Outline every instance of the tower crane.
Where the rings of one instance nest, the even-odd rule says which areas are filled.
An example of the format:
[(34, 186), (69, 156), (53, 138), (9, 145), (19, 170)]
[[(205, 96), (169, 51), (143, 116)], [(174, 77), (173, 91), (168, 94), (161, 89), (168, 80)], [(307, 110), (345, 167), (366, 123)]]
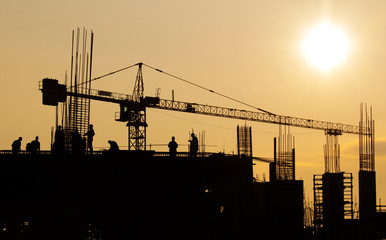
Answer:
[[(127, 122), (129, 143), (129, 150), (146, 150), (146, 129), (148, 125), (146, 121), (146, 108), (153, 108), (174, 111), (205, 115), (267, 123), (285, 125), (303, 128), (322, 130), (331, 135), (340, 135), (343, 133), (368, 135), (373, 134), (371, 129), (353, 125), (308, 119), (281, 115), (273, 114), (263, 110), (257, 111), (250, 111), (239, 109), (215, 106), (171, 100), (161, 99), (158, 96), (154, 97), (144, 96), (144, 91), (142, 69), (143, 63), (138, 63), (132, 66), (138, 66), (137, 74), (133, 93), (132, 95), (115, 93), (102, 90), (91, 89), (86, 93), (82, 93), (66, 86), (58, 83), (58, 80), (45, 78), (40, 85), (40, 89), (43, 94), (43, 104), (56, 106), (59, 102), (65, 102), (68, 95), (70, 96), (120, 104), (120, 111), (114, 118), (118, 121)], [(104, 75), (103, 77), (118, 72), (119, 71)], [(91, 79), (91, 81), (96, 80), (102, 77)], [(152, 68), (158, 71), (162, 73), (162, 70)]]

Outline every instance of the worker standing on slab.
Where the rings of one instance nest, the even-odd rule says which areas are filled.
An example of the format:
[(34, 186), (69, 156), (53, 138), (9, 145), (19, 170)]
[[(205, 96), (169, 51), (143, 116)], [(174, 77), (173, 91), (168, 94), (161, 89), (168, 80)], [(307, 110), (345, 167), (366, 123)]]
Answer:
[(188, 141), (190, 142), (190, 156), (197, 157), (198, 147), (198, 140), (194, 133), (191, 133), (191, 135), (192, 139)]
[(168, 145), (169, 149), (170, 157), (176, 158), (174, 157), (176, 157), (176, 153), (178, 146), (177, 142), (175, 141), (175, 137), (173, 136), (171, 141), (170, 141)]
[(92, 154), (93, 150), (93, 146), (92, 144), (93, 142), (93, 138), (95, 134), (95, 132), (93, 128), (93, 126), (91, 123), (89, 126), (89, 130), (83, 135), (86, 136), (87, 136), (87, 148)]

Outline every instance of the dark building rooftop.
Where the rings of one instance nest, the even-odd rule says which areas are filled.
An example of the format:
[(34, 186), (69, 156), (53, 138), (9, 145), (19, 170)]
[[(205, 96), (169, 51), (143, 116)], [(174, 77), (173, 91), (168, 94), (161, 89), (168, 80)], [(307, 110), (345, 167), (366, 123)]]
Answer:
[(278, 184), (263, 185), (252, 180), (252, 158), (214, 154), (202, 157), (189, 157), (180, 152), (174, 159), (167, 154), (148, 151), (121, 151), (112, 155), (107, 152), (80, 156), (57, 156), (45, 153), (34, 156), (27, 154), (12, 155), (4, 152), (0, 156), (0, 177), (3, 196), (0, 200), (2, 228), (0, 236), (8, 237), (22, 235), (31, 239), (70, 239), (76, 236), (90, 239), (245, 239), (258, 235), (268, 235), (272, 228), (264, 229), (267, 219), (280, 219), (280, 214), (284, 215), (297, 209), (300, 214), (296, 215), (297, 221), (296, 231), (301, 233), (302, 225), (302, 182), (298, 181), (291, 187), (290, 194), (295, 198), (293, 202), (286, 201), (286, 210), (279, 209), (281, 196), (277, 196), (278, 191), (268, 190), (274, 188), (286, 189)]

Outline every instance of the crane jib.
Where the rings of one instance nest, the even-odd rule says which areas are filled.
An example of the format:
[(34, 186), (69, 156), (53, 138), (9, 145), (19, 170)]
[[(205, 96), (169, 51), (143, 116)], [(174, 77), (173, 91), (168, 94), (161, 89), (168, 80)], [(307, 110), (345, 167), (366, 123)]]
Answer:
[(206, 115), (230, 118), (261, 122), (286, 125), (297, 127), (314, 129), (325, 130), (334, 130), (341, 133), (360, 134), (371, 134), (365, 129), (361, 130), (359, 126), (352, 125), (307, 119), (279, 115), (275, 115), (262, 112), (258, 112), (229, 108), (220, 107), (200, 104), (167, 100), (161, 99), (159, 104), (147, 107), (176, 111), (186, 112)]
[[(308, 119), (272, 114), (264, 112), (249, 111), (245, 110), (192, 103), (172, 100), (159, 99), (158, 97), (145, 97), (140, 99), (139, 102), (134, 100), (131, 95), (108, 92), (109, 91), (91, 89), (87, 94), (77, 92), (67, 88), (66, 96), (74, 96), (101, 101), (117, 103), (128, 107), (143, 108), (147, 107), (167, 110), (185, 112), (205, 115), (229, 118), (268, 123), (286, 125), (303, 128), (323, 130), (337, 135), (343, 133), (367, 135), (371, 135), (372, 134), (371, 130), (363, 127), (353, 125)], [(45, 92), (44, 87), (40, 89)]]

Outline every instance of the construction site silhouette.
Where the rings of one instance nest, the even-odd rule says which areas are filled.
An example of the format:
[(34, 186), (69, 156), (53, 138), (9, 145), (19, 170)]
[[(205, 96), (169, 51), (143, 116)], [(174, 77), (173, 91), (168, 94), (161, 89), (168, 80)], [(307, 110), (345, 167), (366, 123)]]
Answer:
[[(91, 32), (90, 57), (87, 61), (78, 59), (79, 40), (82, 35), (84, 49), (87, 40), (78, 29), (73, 34), (71, 77), (66, 85), (60, 84), (58, 80), (46, 78), (39, 83), (44, 105), (54, 106), (63, 113), (56, 115), (56, 124), (53, 128), (51, 150), (41, 150), (38, 135), (27, 149), (22, 151), (22, 136), (11, 144), (10, 149), (0, 151), (0, 239), (56, 239), (63, 240), (78, 239), (101, 240), (132, 239), (242, 239), (386, 239), (386, 207), (376, 204), (374, 125), (371, 108), (361, 105), (359, 126), (278, 115), (255, 107), (256, 111), (252, 111), (185, 102), (161, 99), (158, 95), (154, 97), (144, 96), (142, 68), (144, 66), (231, 100), (239, 101), (142, 63), (136, 64), (96, 78), (91, 78), (93, 37)], [(250, 125), (236, 126), (237, 154), (205, 151), (205, 134), (190, 133), (188, 152), (180, 151), (174, 137), (163, 145), (170, 151), (148, 150), (146, 108), (152, 108), (233, 119), (238, 119), (279, 125), (279, 136), (273, 139), (273, 157), (253, 157), (252, 131)], [(303, 180), (296, 180), (295, 142), (289, 127), (298, 127), (324, 131), (326, 142), (324, 149), (325, 173), (313, 175), (313, 204), (305, 201)], [(109, 149), (100, 151), (93, 144), (95, 134), (94, 127), (90, 122), (90, 100), (109, 102), (120, 106), (115, 120), (126, 123), (128, 134), (128, 146), (123, 147), (113, 140), (104, 139), (111, 145)], [(355, 134), (359, 136), (359, 212), (353, 209), (353, 175), (340, 170), (340, 148), (338, 138), (343, 134)], [(134, 88), (132, 95), (112, 93), (108, 91), (91, 89), (91, 82), (133, 67), (138, 67)], [(256, 160), (269, 164), (269, 178), (258, 182), (253, 176), (253, 166)], [(79, 75), (79, 69), (88, 69), (88, 74)], [(98, 132), (108, 127), (95, 125)]]

